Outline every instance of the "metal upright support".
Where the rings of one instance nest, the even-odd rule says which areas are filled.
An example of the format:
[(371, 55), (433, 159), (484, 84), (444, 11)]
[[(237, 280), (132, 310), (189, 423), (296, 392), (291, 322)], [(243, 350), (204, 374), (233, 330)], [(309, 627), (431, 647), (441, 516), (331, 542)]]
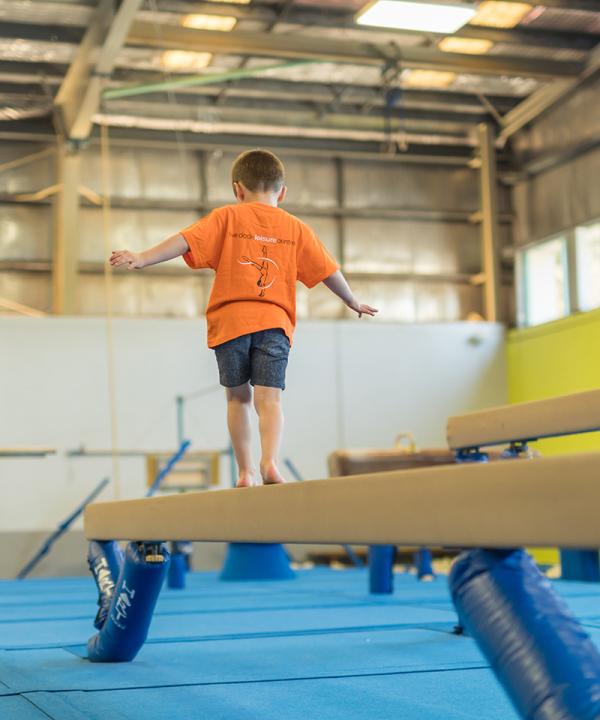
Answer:
[(484, 280), (484, 313), (486, 320), (493, 322), (502, 321), (502, 316), (500, 288), (500, 243), (498, 209), (495, 140), (495, 134), (491, 126), (485, 123), (480, 123), (478, 129), (481, 165), (480, 170), (481, 235), (482, 245), (482, 260)]
[(53, 308), (54, 314), (76, 314), (78, 310), (78, 300), (77, 296), (78, 286), (79, 225), (78, 221), (79, 203), (78, 191), (80, 164), (80, 154), (68, 144), (62, 144), (57, 153), (57, 178), (61, 188), (54, 200), (53, 264), (52, 270)]

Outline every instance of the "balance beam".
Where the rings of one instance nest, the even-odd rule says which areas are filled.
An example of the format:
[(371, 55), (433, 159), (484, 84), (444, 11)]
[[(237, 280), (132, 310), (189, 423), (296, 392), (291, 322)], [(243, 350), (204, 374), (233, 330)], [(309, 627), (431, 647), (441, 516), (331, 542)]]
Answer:
[(84, 519), (85, 536), (91, 540), (271, 542), (302, 543), (420, 545), (509, 548), (524, 546), (557, 546), (580, 549), (600, 547), (600, 524), (597, 517), (600, 504), (600, 452), (567, 456), (456, 465), (259, 487), (194, 493), (146, 499), (94, 503), (87, 506)]
[(503, 444), (508, 444), (513, 441), (530, 441), (553, 436), (560, 436), (591, 432), (600, 430), (600, 389), (543, 400), (498, 407), (449, 418), (447, 425), (447, 438), (449, 447), (454, 450), (458, 450)]

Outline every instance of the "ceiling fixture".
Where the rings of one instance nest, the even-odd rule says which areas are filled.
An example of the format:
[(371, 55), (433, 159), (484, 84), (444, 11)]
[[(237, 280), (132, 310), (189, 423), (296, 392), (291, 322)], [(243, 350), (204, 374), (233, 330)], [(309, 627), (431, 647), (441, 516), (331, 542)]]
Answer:
[(169, 50), (161, 53), (161, 66), (167, 70), (191, 72), (197, 71), (206, 68), (212, 59), (212, 54), (205, 52), (198, 52), (178, 50)]
[(490, 50), (493, 45), (492, 41), (486, 39), (466, 38), (453, 36), (444, 38), (438, 43), (438, 48), (445, 52), (449, 52), (469, 54), (484, 54)]
[(479, 5), (475, 15), (469, 23), (476, 25), (503, 28), (513, 28), (523, 20), (530, 12), (533, 8), (532, 4), (527, 3), (492, 0), (486, 0)]
[(248, 4), (252, 1), (250, 0), (210, 0), (208, 1), (212, 2), (219, 3), (217, 2), (232, 4)]
[(477, 9), (474, 5), (465, 3), (417, 2), (409, 2), (402, 0), (372, 0), (356, 15), (356, 24), (363, 25), (408, 30), (442, 33), (452, 33), (458, 30), (475, 16)]
[(237, 22), (236, 18), (232, 16), (201, 14), (189, 14), (184, 17), (181, 23), (182, 27), (206, 30), (214, 30), (226, 32), (232, 30), (235, 26)]
[(452, 85), (456, 78), (456, 73), (430, 70), (405, 70), (402, 74), (401, 79), (403, 87), (411, 88), (430, 89), (438, 89), (447, 88)]

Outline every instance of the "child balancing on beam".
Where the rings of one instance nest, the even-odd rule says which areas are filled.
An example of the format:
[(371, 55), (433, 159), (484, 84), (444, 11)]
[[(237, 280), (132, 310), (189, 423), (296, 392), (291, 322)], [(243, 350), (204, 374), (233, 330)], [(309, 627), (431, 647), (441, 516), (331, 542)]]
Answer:
[(278, 207), (285, 197), (284, 165), (273, 153), (258, 149), (241, 153), (232, 166), (233, 190), (237, 203), (216, 209), (189, 227), (148, 250), (138, 253), (125, 250), (113, 251), (109, 264), (134, 270), (182, 256), (191, 269), (212, 268), (216, 274), (207, 310), (208, 346), (215, 350), (221, 383), (226, 389), (228, 426), (239, 470), (237, 487), (247, 487), (259, 482), (252, 458), (250, 416), (252, 399), (259, 419), (261, 447), (260, 475), (264, 484), (283, 482), (276, 460), (282, 437), (283, 425), (281, 397), (296, 318), (296, 280), (311, 288), (322, 282), (360, 317), (376, 315), (377, 310), (357, 300), (336, 263), (309, 226)]

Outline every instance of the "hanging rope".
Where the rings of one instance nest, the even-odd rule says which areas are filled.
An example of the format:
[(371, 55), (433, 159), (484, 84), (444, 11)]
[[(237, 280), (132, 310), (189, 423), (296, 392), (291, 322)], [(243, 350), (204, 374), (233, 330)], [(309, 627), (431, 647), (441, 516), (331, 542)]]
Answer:
[(117, 403), (115, 350), (113, 320), (114, 309), (113, 296), (113, 276), (112, 267), (107, 260), (111, 253), (110, 226), (111, 213), (110, 198), (110, 153), (108, 131), (108, 125), (101, 125), (102, 208), (103, 226), (104, 254), (105, 258), (104, 271), (106, 307), (107, 362), (111, 447), (112, 470), (114, 494), (116, 499), (121, 499), (121, 487), (120, 460), (118, 452), (118, 422)]

